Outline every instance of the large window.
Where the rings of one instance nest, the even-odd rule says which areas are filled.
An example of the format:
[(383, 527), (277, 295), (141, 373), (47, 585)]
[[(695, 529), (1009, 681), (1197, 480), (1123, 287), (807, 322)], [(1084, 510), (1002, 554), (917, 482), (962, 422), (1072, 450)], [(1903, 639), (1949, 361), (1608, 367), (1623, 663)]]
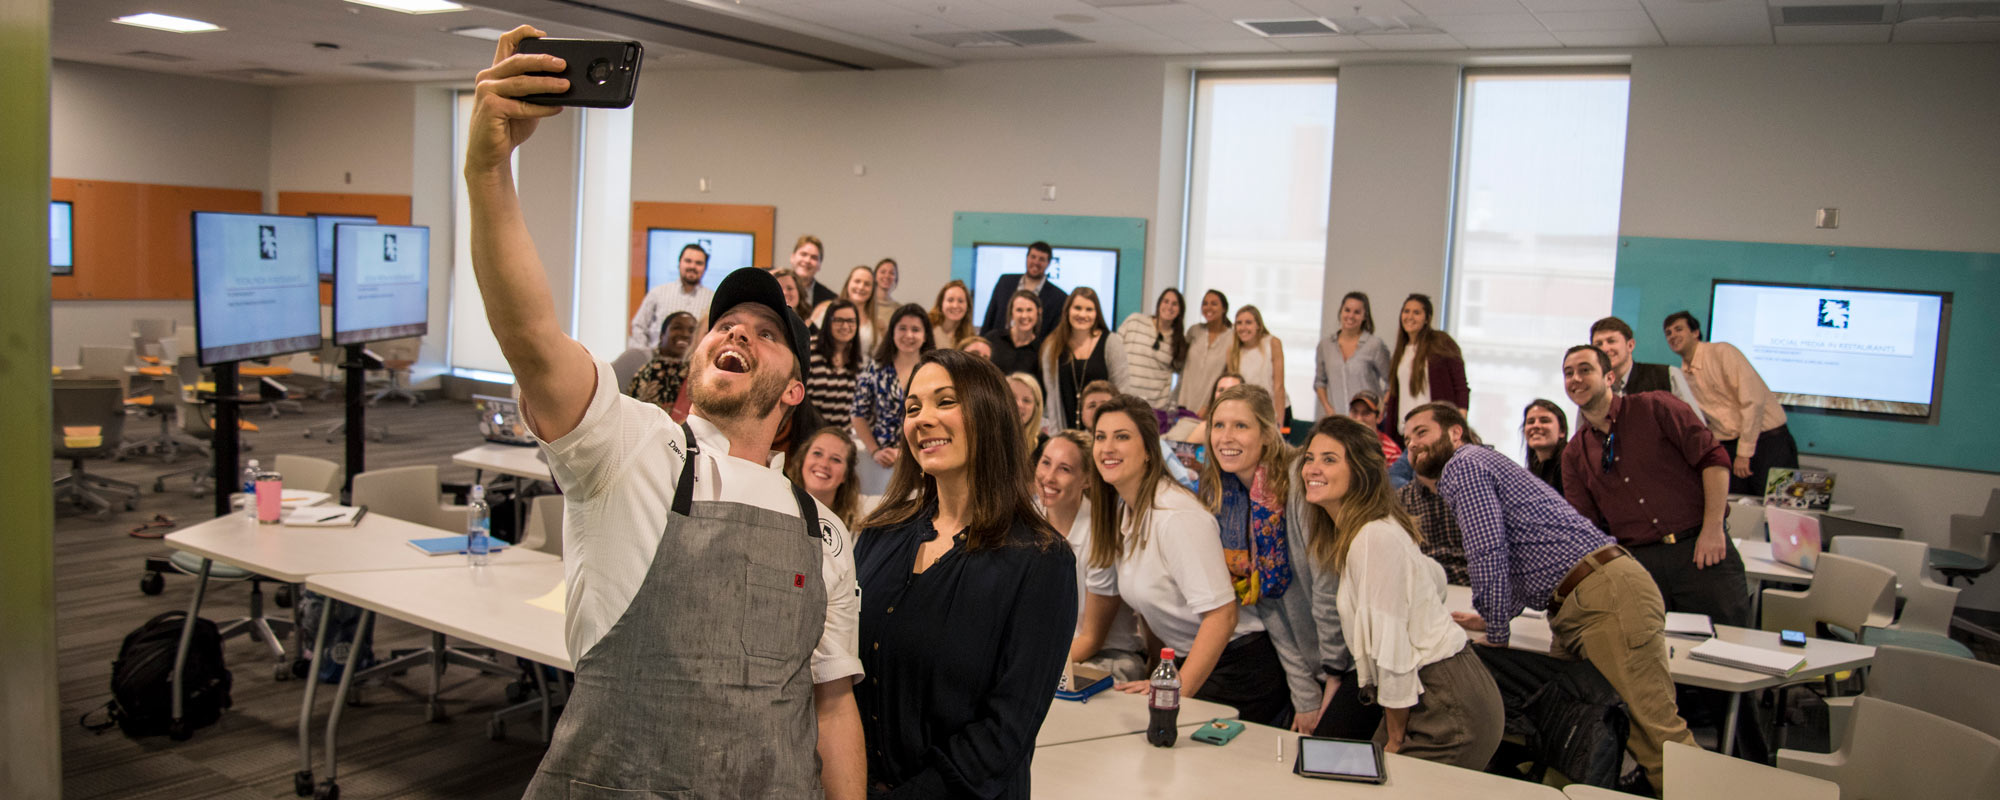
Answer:
[[(1333, 74), (1320, 73), (1197, 74), (1196, 81), (1182, 284), (1190, 320), (1199, 319), (1200, 294), (1214, 288), (1229, 296), (1232, 314), (1245, 305), (1255, 305), (1285, 348), (1285, 388), (1295, 415), (1310, 420), (1316, 411), (1311, 390), (1314, 353), (1320, 329), (1336, 93)], [(1154, 297), (1143, 298), (1143, 307), (1150, 314)]]
[(1567, 410), (1572, 430), (1579, 423), (1562, 387), (1561, 354), (1571, 345), (1588, 343), (1590, 324), (1610, 311), (1625, 147), (1629, 77), (1622, 72), (1533, 73), (1468, 71), (1465, 81), (1450, 270), (1448, 329), (1463, 347), (1471, 390), (1469, 419), (1486, 441), (1518, 460), (1525, 454), (1519, 430), (1523, 407), (1536, 398), (1549, 398)]

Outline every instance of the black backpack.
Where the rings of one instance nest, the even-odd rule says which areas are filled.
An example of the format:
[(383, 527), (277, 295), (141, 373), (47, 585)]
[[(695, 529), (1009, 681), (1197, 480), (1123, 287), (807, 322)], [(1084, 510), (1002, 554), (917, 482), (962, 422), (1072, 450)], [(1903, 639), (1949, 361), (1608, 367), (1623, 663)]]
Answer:
[(224, 666), (221, 637), (215, 624), (204, 618), (196, 618), (185, 665), (183, 717), (177, 726), (171, 716), (172, 676), (174, 659), (187, 614), (182, 611), (168, 611), (153, 618), (127, 635), (113, 664), (111, 687), (114, 698), (104, 707), (109, 720), (98, 724), (82, 723), (88, 730), (101, 731), (116, 725), (128, 736), (135, 737), (166, 734), (179, 741), (188, 738), (194, 730), (214, 724), (231, 704), (232, 673)]

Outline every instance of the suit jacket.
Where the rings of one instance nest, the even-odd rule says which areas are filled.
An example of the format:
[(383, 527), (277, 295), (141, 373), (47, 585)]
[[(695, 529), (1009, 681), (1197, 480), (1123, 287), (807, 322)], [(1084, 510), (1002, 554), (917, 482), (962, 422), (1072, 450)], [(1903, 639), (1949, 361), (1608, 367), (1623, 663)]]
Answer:
[[(1003, 274), (996, 282), (989, 297), (986, 315), (980, 326), (981, 330), (1005, 330), (1008, 325), (1008, 309), (1011, 303), (1011, 297), (1019, 287), (1022, 274)], [(1042, 308), (1040, 332), (1044, 337), (1053, 330), (1060, 319), (1068, 294), (1045, 279), (1038, 292)], [(1099, 309), (1109, 320), (1110, 309)]]
[(1626, 377), (1623, 393), (1628, 395), (1649, 391), (1672, 392), (1672, 387), (1669, 365), (1635, 362), (1631, 364), (1630, 372)]

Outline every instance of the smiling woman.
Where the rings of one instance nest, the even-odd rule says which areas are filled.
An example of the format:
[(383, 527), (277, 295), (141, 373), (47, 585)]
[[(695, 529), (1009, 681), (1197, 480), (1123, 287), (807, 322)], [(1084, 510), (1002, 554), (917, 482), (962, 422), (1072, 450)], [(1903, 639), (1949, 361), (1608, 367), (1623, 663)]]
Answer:
[(1033, 506), (1027, 481), (1026, 447), (1013, 423), (1013, 400), (1007, 382), (990, 362), (958, 350), (925, 352), (914, 371), (902, 409), (902, 447), (882, 506), (862, 522), (855, 553), (862, 591), (863, 665), (871, 679), (856, 688), (868, 742), (871, 792), (914, 797), (965, 796), (1027, 798), (1034, 737), (1046, 715), (1075, 615), (1075, 576), (1072, 552)]

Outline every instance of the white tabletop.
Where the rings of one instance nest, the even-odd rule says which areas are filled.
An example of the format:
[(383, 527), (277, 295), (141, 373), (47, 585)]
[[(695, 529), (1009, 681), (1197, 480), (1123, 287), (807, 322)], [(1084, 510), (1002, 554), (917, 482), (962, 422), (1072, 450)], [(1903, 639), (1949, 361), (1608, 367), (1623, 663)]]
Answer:
[(453, 464), (490, 472), (494, 472), (541, 481), (553, 481), (549, 466), (539, 458), (540, 448), (489, 443), (453, 454)]
[(1560, 800), (1562, 793), (1547, 786), (1392, 754), (1384, 757), (1387, 781), (1382, 787), (1305, 778), (1291, 773), (1298, 734), (1253, 723), (1227, 745), (1218, 746), (1192, 741), (1183, 735), (1173, 748), (1152, 748), (1142, 735), (1129, 735), (1037, 748), (1031, 769), (1035, 797), (1056, 800), (1117, 797), (1202, 800), (1222, 798), (1322, 798), (1351, 796), (1424, 800), (1435, 798), (1478, 798), (1484, 800)]
[(1840, 788), (1836, 783), (1692, 746), (1670, 743), (1664, 749), (1664, 765), (1667, 783), (1675, 797), (1704, 798), (1746, 797), (1761, 800), (1840, 800)]
[[(1803, 654), (1807, 665), (1788, 679), (1696, 660), (1688, 652), (1698, 641), (1668, 636), (1670, 651), (1669, 669), (1674, 681), (1679, 684), (1735, 692), (1751, 691), (1867, 665), (1875, 654), (1873, 647), (1817, 638), (1809, 639), (1805, 649), (1781, 647), (1777, 633), (1716, 624), (1717, 639), (1779, 652)], [(1552, 635), (1546, 618), (1524, 614), (1511, 622), (1509, 648), (1548, 654), (1552, 646)], [(1452, 585), (1447, 587), (1447, 607), (1452, 610), (1473, 611), (1469, 587)]]
[[(1128, 694), (1107, 688), (1082, 702), (1055, 699), (1036, 738), (1036, 746), (1041, 747), (1144, 732), (1150, 724), (1150, 712), (1145, 694)], [(1233, 719), (1238, 716), (1234, 707), (1183, 697), (1178, 719), (1185, 739), (1186, 729), (1220, 718)]]
[(1752, 580), (1804, 584), (1812, 584), (1813, 573), (1773, 560), (1771, 544), (1767, 540), (1751, 539), (1737, 539), (1736, 543), (1739, 554), (1744, 564), (1746, 577)]
[[(166, 535), (165, 542), (172, 547), (287, 582), (299, 583), (316, 574), (389, 570), (431, 569), (464, 562), (461, 556), (428, 556), (407, 544), (412, 539), (453, 535), (447, 531), (371, 513), (353, 527), (295, 527), (280, 525), (262, 525), (235, 514), (205, 522)], [(556, 556), (518, 547), (508, 547), (492, 554), (493, 564), (524, 564), (560, 561)]]
[(430, 630), (564, 670), (573, 669), (566, 646), (564, 614), (531, 605), (526, 601), (543, 595), (565, 578), (560, 561), (507, 565), (494, 563), (477, 569), (462, 563), (422, 570), (394, 570), (314, 575), (305, 582), (308, 589)]

